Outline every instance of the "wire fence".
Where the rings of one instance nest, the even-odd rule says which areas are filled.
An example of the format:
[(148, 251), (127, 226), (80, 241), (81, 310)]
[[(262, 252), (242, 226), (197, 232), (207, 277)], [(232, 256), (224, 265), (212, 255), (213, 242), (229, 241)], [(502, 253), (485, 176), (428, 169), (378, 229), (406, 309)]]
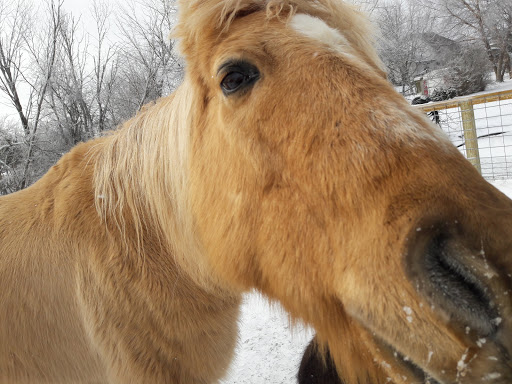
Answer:
[(447, 133), (450, 139), (487, 180), (512, 179), (512, 90), (475, 96), (463, 97), (450, 100), (414, 106), (423, 110), (443, 131)]

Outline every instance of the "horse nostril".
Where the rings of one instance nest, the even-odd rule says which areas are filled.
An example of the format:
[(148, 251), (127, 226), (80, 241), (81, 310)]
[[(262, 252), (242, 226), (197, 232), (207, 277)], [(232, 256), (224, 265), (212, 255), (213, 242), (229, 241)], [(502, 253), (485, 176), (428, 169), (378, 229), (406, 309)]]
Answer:
[(417, 237), (416, 246), (408, 262), (408, 268), (417, 282), (419, 290), (428, 296), (434, 306), (438, 306), (450, 315), (451, 319), (463, 326), (466, 330), (470, 329), (481, 336), (489, 336), (497, 331), (497, 323), (498, 313), (492, 300), (492, 295), (488, 288), (478, 276), (475, 269), (470, 261), (475, 259), (475, 253), (465, 246), (458, 236), (448, 232), (437, 230)]

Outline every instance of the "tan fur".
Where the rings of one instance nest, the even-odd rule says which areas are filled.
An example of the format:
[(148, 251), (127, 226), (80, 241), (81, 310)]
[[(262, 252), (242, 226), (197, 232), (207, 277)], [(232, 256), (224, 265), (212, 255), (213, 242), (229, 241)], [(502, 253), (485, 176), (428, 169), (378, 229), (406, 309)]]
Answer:
[[(512, 381), (511, 295), (502, 294), (511, 289), (511, 202), (483, 179), (422, 115), (412, 110), (384, 79), (382, 67), (369, 38), (367, 22), (357, 11), (338, 1), (182, 0), (177, 31), (187, 63), (186, 79), (175, 94), (148, 107), (113, 134), (76, 147), (31, 188), (0, 199), (0, 383), (73, 382), (150, 383), (208, 383), (218, 381), (226, 372), (235, 349), (240, 293), (255, 288), (282, 303), (292, 316), (314, 326), (320, 343), (328, 347), (345, 384), (405, 383), (417, 380), (410, 368), (393, 354), (396, 350), (442, 383), (476, 383), (496, 372), (490, 383), (503, 384)], [(468, 332), (420, 292), (406, 268), (419, 224), (458, 221), (472, 249), (484, 248), (487, 257), (464, 260), (478, 276), (492, 272), (487, 285), (501, 317), (499, 331), (482, 346), (475, 331)], [(319, 17), (345, 37), (358, 57), (355, 62), (292, 29), (287, 23), (296, 12)], [(261, 71), (261, 78), (247, 94), (225, 97), (220, 90), (219, 66), (229, 59), (247, 59)]]

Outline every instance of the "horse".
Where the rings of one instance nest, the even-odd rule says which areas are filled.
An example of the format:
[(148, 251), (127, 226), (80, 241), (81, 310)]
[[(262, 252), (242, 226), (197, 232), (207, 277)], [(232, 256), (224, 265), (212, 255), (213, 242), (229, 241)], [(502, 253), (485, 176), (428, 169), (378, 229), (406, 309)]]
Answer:
[(76, 146), (30, 188), (0, 198), (0, 383), (213, 383), (225, 376), (237, 342), (237, 322), (242, 293), (254, 289), (282, 304), (292, 319), (314, 327), (319, 357), (327, 350), (340, 380), (346, 384), (465, 383), (512, 383), (512, 295), (512, 202), (484, 179), (439, 130), (392, 88), (374, 46), (370, 24), (363, 14), (339, 0), (181, 0), (175, 35), (186, 63), (185, 79), (175, 92), (147, 107), (112, 133)]

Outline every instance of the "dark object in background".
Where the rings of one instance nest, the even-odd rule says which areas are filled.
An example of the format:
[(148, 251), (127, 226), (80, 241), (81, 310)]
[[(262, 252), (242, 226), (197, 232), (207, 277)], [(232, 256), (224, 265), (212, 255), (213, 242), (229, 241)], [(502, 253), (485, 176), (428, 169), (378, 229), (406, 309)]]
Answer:
[(315, 338), (313, 338), (306, 349), (300, 364), (298, 375), (298, 384), (343, 384), (337, 373), (335, 365), (331, 358), (329, 351), (326, 351), (325, 360), (322, 357)]
[(422, 95), (414, 98), (411, 103), (413, 105), (417, 105), (422, 104), (429, 103), (431, 100), (429, 96)]
[[(413, 105), (424, 104), (433, 101), (432, 99), (428, 96), (426, 96), (422, 95), (414, 98), (411, 103)], [(440, 125), (440, 121), (439, 112), (435, 110), (427, 113), (427, 114), (435, 124)], [(438, 101), (439, 100), (434, 100), (434, 101)]]
[(435, 110), (433, 111), (431, 111), (427, 114), (435, 124), (440, 125), (440, 119), (439, 112)]

